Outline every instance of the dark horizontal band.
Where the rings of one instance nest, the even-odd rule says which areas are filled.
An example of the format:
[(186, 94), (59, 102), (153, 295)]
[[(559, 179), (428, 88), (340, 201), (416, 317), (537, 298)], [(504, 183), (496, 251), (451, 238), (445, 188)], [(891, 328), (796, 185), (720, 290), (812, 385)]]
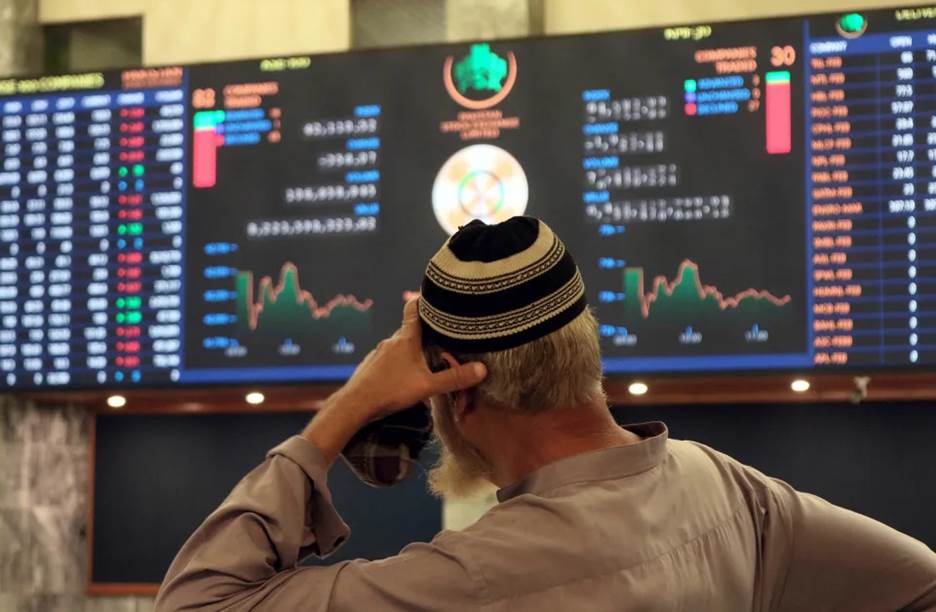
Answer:
[(579, 298), (568, 307), (556, 313), (552, 316), (531, 327), (510, 334), (488, 338), (474, 339), (464, 339), (447, 336), (433, 329), (425, 320), (421, 318), (422, 334), (422, 341), (424, 346), (436, 346), (442, 349), (460, 353), (481, 353), (501, 351), (511, 349), (533, 341), (545, 336), (561, 328), (573, 320), (587, 308), (587, 301), (583, 292)]

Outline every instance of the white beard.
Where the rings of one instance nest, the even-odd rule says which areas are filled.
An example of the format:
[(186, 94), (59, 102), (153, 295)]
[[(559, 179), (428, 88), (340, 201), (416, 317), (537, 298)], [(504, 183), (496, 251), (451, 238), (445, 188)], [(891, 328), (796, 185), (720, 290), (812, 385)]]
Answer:
[(430, 403), (433, 422), (433, 437), (440, 454), (439, 460), (434, 467), (430, 469), (428, 476), (429, 489), (435, 496), (446, 499), (456, 499), (468, 497), (490, 489), (492, 485), (490, 480), (491, 466), (472, 445), (465, 439), (456, 426), (449, 403), (444, 398), (431, 398)]

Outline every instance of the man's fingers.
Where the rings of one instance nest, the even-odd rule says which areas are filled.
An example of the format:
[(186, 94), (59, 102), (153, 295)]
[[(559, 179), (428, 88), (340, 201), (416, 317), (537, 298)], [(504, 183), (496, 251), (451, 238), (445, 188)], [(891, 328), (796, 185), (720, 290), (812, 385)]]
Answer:
[(475, 386), (483, 381), (487, 375), (486, 366), (480, 362), (473, 362), (465, 364), (454, 365), (442, 371), (430, 375), (430, 394), (434, 395), (448, 393), (469, 388)]
[(411, 326), (418, 325), (419, 318), (418, 311), (418, 296), (417, 298), (413, 298), (407, 301), (404, 307), (402, 328), (405, 329)]

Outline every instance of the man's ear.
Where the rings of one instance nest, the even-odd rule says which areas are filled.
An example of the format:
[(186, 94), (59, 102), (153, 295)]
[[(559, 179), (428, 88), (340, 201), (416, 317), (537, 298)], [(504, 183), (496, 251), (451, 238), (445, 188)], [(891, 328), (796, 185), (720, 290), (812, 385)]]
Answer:
[(458, 391), (452, 394), (453, 417), (457, 423), (462, 423), (465, 417), (473, 412), (476, 408), (475, 399), (476, 401), (476, 393), (474, 388)]
[[(451, 404), (453, 411), (453, 416), (456, 422), (461, 423), (465, 416), (469, 414), (475, 410), (475, 404), (476, 394), (474, 388), (470, 388), (454, 392), (450, 394)], [(459, 361), (452, 355), (447, 352), (443, 352), (441, 356), (448, 367), (456, 367), (460, 365)]]

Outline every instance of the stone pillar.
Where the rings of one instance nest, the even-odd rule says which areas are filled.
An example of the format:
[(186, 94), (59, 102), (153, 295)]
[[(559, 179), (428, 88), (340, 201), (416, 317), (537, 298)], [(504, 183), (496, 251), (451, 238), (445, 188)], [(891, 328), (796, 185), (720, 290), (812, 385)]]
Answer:
[(38, 74), (42, 68), (42, 31), (38, 23), (38, 0), (0, 0), (0, 76), (8, 76)]

